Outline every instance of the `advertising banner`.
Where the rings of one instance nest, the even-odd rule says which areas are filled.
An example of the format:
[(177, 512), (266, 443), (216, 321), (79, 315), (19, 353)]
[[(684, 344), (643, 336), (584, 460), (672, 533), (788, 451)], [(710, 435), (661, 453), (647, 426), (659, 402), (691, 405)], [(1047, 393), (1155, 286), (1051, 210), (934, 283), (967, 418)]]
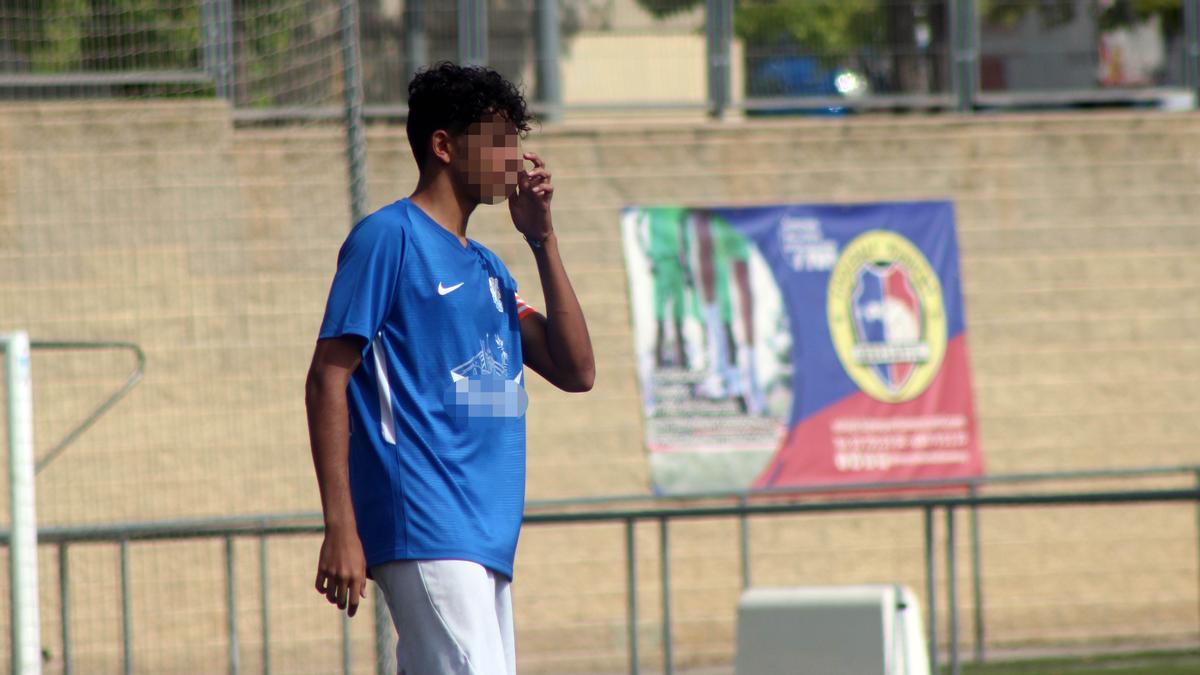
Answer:
[(918, 480), (975, 476), (982, 473), (969, 370), (953, 207), (948, 201), (859, 205), (794, 205), (739, 208), (631, 207), (622, 212), (622, 225), (631, 293), (635, 345), (654, 488), (663, 493)]

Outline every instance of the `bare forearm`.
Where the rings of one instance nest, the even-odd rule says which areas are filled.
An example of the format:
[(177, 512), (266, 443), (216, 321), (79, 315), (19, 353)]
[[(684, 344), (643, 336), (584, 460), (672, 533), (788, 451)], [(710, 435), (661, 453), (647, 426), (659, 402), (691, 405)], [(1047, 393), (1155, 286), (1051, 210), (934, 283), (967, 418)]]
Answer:
[(545, 305), (547, 347), (556, 366), (590, 382), (594, 375), (594, 360), (592, 346), (583, 312), (560, 257), (556, 235), (551, 234), (540, 249), (534, 248), (535, 257), (543, 290)]
[(311, 377), (306, 389), (306, 403), (310, 441), (326, 527), (336, 526), (355, 527), (355, 521), (350, 491), (348, 464), (349, 443), (348, 424), (348, 409), (344, 387), (339, 391), (337, 386)]

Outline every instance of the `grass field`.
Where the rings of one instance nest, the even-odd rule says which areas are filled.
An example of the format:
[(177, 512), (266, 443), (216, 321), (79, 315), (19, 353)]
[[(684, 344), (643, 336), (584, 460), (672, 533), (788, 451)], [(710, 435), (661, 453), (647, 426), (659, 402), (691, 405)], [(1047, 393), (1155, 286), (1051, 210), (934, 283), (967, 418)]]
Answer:
[[(963, 675), (1055, 675), (1059, 674), (1076, 675), (1200, 675), (1200, 651), (1176, 651), (1083, 657), (1046, 659), (978, 665), (966, 663), (962, 669)], [(943, 668), (942, 673), (949, 673), (948, 669)]]

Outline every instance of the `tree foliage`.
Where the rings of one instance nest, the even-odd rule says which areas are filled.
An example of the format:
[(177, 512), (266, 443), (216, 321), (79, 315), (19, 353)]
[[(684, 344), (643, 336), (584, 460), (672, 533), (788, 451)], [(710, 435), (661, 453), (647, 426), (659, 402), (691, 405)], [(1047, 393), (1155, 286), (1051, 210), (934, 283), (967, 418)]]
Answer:
[[(819, 51), (845, 52), (884, 41), (882, 32), (890, 13), (919, 11), (939, 3), (923, 0), (900, 2), (881, 0), (741, 0), (735, 4), (735, 32), (750, 45), (767, 46), (791, 43)], [(980, 0), (980, 16), (991, 25), (1012, 26), (1031, 14), (1036, 14), (1044, 26), (1057, 26), (1074, 21), (1079, 7), (1077, 0)], [(1100, 28), (1107, 30), (1139, 23), (1154, 15), (1162, 16), (1164, 34), (1176, 35), (1182, 28), (1182, 0), (1114, 0), (1098, 14)], [(703, 4), (705, 0), (638, 0), (638, 4), (655, 17), (664, 18)]]
[[(1100, 10), (1097, 19), (1101, 30), (1110, 30), (1140, 23), (1155, 15), (1161, 16), (1163, 33), (1168, 37), (1178, 34), (1182, 29), (1182, 0), (1115, 0)], [(1036, 13), (1045, 26), (1056, 26), (1075, 20), (1078, 7), (1076, 0), (985, 0), (982, 4), (982, 16), (994, 25), (1011, 26), (1022, 20), (1027, 15)]]
[[(27, 0), (0, 0), (0, 70), (40, 73), (155, 71), (197, 71), (205, 68), (205, 31), (201, 0), (44, 0), (32, 7)], [(230, 36), (235, 45), (235, 78), (238, 101), (262, 105), (293, 101), (283, 99), (311, 95), (315, 92), (280, 87), (280, 80), (296, 65), (296, 45), (310, 41), (313, 29), (303, 0), (231, 0)], [(136, 86), (129, 93), (165, 95), (186, 94), (211, 95), (211, 87)]]
[(881, 3), (876, 0), (807, 0), (796, 2), (773, 2), (769, 0), (758, 0), (739, 3), (734, 19), (735, 34), (747, 42), (760, 47), (793, 44), (821, 53), (845, 53), (854, 51), (866, 45), (884, 42)]
[[(759, 47), (767, 47), (789, 44), (802, 46), (810, 50), (840, 52), (850, 51), (880, 39), (881, 17), (886, 3), (876, 0), (742, 0), (734, 6), (734, 33), (749, 44)], [(665, 18), (703, 4), (705, 0), (638, 0), (639, 5), (656, 18)]]
[(164, 2), (160, 0), (45, 0), (36, 5), (38, 11), (30, 11), (29, 3), (12, 0), (0, 0), (0, 14), (12, 30), (5, 31), (4, 51), (8, 58), (19, 58), (31, 71), (47, 73), (88, 70), (169, 69), (195, 68), (200, 40), (199, 3)]

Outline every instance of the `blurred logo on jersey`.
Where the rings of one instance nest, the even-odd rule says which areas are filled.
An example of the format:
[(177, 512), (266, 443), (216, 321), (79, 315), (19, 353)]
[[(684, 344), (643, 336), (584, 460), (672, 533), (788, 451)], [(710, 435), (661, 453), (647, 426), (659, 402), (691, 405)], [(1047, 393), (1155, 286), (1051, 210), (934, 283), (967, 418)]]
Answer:
[(827, 293), (828, 325), (837, 355), (845, 371), (864, 393), (879, 401), (897, 403), (914, 399), (926, 390), (940, 369), (947, 342), (947, 325), (941, 285), (928, 260), (912, 242), (895, 232), (875, 230), (859, 235), (845, 247), (831, 273)]
[(451, 384), (443, 395), (443, 402), (453, 418), (480, 417), (521, 417), (528, 407), (528, 396), (521, 384), (522, 374), (520, 369), (514, 378), (508, 379), (509, 357), (502, 337), (489, 335), (480, 340), (480, 350), (473, 357), (450, 370)]

